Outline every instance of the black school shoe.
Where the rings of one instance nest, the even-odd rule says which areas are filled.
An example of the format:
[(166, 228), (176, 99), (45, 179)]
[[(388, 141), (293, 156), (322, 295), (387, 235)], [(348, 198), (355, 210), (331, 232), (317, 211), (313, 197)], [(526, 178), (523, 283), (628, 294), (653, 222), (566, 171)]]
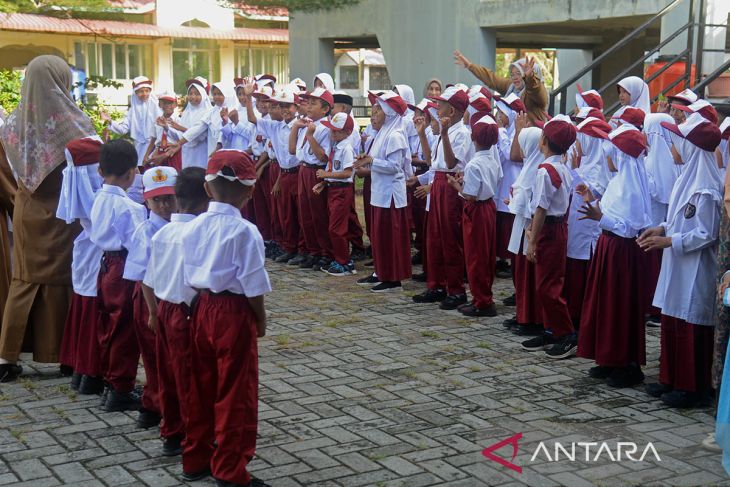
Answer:
[(412, 256), (411, 261), (412, 265), (418, 265), (422, 264), (422, 254), (420, 251), (418, 252)]
[(532, 352), (545, 350), (546, 348), (550, 347), (556, 343), (555, 338), (550, 334), (548, 334), (543, 331), (543, 333), (539, 335), (527, 340), (522, 342), (521, 345), (524, 350)]
[(329, 259), (325, 257), (321, 257), (317, 261), (313, 263), (312, 268), (314, 270), (320, 270), (329, 268), (333, 260)]
[(74, 373), (73, 367), (72, 367), (68, 365), (61, 364), (59, 367), (59, 372), (62, 377), (69, 377), (73, 375)]
[(459, 305), (467, 303), (467, 298), (466, 294), (459, 294), (457, 295), (449, 295), (443, 300), (439, 306), (440, 309), (445, 310), (452, 310), (456, 309)]
[(664, 404), (670, 407), (677, 408), (683, 408), (706, 407), (710, 406), (710, 394), (677, 390), (676, 390), (662, 394), (661, 399)]
[(313, 267), (319, 260), (320, 256), (309, 255), (299, 264), (299, 268), (304, 269), (309, 269)]
[(543, 325), (539, 324), (534, 324), (530, 323), (526, 324), (518, 324), (512, 330), (513, 334), (520, 336), (539, 336), (544, 333), (544, 329)]
[(356, 281), (357, 284), (363, 286), (373, 286), (379, 284), (380, 284), (380, 282), (376, 275), (373, 273), (368, 276), (360, 279)]
[(275, 261), (273, 262), (282, 263), (286, 263), (293, 259), (297, 256), (297, 254), (293, 252), (284, 252), (273, 260)]
[(81, 380), (78, 390), (79, 393), (85, 395), (96, 395), (101, 394), (104, 390), (104, 384), (103, 380), (99, 377), (95, 377), (84, 375)]
[(502, 300), (502, 301), (505, 306), (509, 306), (512, 307), (516, 306), (516, 295), (514, 294), (510, 296)]
[(673, 387), (669, 385), (657, 382), (657, 383), (646, 384), (645, 388), (645, 392), (649, 395), (656, 398), (660, 398), (663, 394), (671, 392), (673, 389)]
[(466, 316), (473, 317), (492, 317), (497, 316), (496, 306), (492, 303), (491, 305), (484, 308), (479, 308), (472, 304), (469, 304), (463, 307), (459, 307), (458, 310), (461, 313)]
[(645, 376), (638, 365), (633, 364), (626, 367), (615, 368), (611, 375), (607, 378), (606, 382), (609, 386), (617, 388), (627, 388), (632, 387), (644, 381)]
[(147, 410), (141, 407), (136, 423), (137, 427), (144, 429), (148, 429), (159, 425), (162, 419), (161, 415), (153, 411)]
[(571, 357), (577, 354), (577, 337), (572, 333), (556, 339), (555, 344), (545, 349), (546, 356), (553, 359), (562, 359)]
[(607, 379), (611, 375), (614, 370), (614, 367), (600, 366), (595, 366), (590, 368), (588, 372), (589, 377), (596, 379)]
[(402, 291), (402, 286), (400, 281), (390, 281), (388, 282), (382, 282), (376, 285), (370, 289), (371, 292), (376, 293), (384, 293)]
[(163, 456), (171, 457), (180, 455), (182, 452), (182, 438), (177, 436), (167, 438), (163, 438), (163, 442), (162, 451)]
[(15, 381), (22, 373), (22, 366), (15, 364), (0, 364), (0, 383), (6, 383)]
[(131, 392), (121, 393), (116, 391), (112, 388), (110, 388), (106, 401), (103, 408), (106, 412), (137, 411), (141, 408), (141, 400), (140, 395), (133, 391)]
[(413, 301), (417, 303), (431, 303), (440, 302), (446, 299), (447, 295), (445, 290), (441, 289), (432, 290), (428, 289), (420, 294), (414, 295), (412, 298)]
[(504, 321), (503, 320), (502, 326), (509, 330), (519, 326), (519, 324), (516, 318), (516, 316), (513, 317), (508, 319)]
[(308, 256), (305, 254), (298, 254), (288, 261), (287, 260), (287, 265), (298, 266), (301, 264), (306, 260)]
[(187, 482), (194, 482), (205, 478), (211, 475), (211, 471), (209, 467), (205, 469), (197, 472), (187, 472), (183, 471), (181, 478)]
[(266, 483), (259, 479), (252, 478), (247, 484), (238, 484), (221, 480), (216, 479), (216, 487), (272, 487)]
[(362, 261), (368, 258), (368, 256), (365, 250), (363, 249), (358, 249), (356, 248), (351, 251), (350, 259), (354, 261)]
[(78, 373), (74, 373), (71, 377), (70, 384), (70, 388), (75, 391), (78, 391), (83, 377), (83, 375)]

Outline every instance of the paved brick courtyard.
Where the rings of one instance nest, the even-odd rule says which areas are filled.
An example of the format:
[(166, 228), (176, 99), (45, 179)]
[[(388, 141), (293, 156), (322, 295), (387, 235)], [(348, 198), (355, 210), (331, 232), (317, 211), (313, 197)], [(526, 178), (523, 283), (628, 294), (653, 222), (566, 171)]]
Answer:
[[(512, 485), (730, 485), (720, 463), (720, 456), (704, 450), (699, 444), (714, 426), (710, 410), (675, 411), (649, 399), (640, 389), (614, 390), (587, 377), (588, 360), (549, 361), (541, 354), (530, 354), (519, 349), (519, 338), (504, 330), (500, 322), (514, 310), (500, 306), (500, 317), (489, 319), (466, 319), (456, 312), (439, 311), (434, 305), (415, 305), (409, 297), (422, 289), (422, 284), (407, 282), (404, 294), (374, 295), (354, 284), (358, 276), (337, 278), (276, 264), (268, 264), (275, 290), (267, 300), (270, 313), (268, 337), (260, 342), (260, 422), (257, 458), (251, 463), (251, 471), (275, 487), (314, 486), (383, 486), (394, 487)], [(55, 368), (26, 362), (20, 382), (0, 385), (0, 485), (139, 485), (162, 486), (181, 485), (179, 458), (163, 458), (156, 430), (137, 430), (133, 414), (99, 412), (97, 397), (76, 396)], [(541, 440), (553, 456), (555, 441), (570, 449), (569, 442), (608, 442), (615, 457), (617, 442), (636, 442), (640, 452), (651, 441), (661, 459), (659, 463), (650, 453), (643, 462), (612, 462), (605, 451), (597, 461), (585, 461), (584, 447), (579, 447), (576, 461), (550, 461), (542, 454), (530, 461)], [(515, 464), (524, 469), (520, 474), (482, 456), (482, 449), (522, 432)], [(658, 330), (649, 329), (647, 381), (657, 375)], [(509, 280), (498, 280), (496, 293), (499, 299), (511, 293)], [(512, 447), (507, 445), (494, 453), (511, 461)], [(593, 446), (589, 457), (593, 460), (597, 446)], [(212, 485), (212, 480), (191, 485)]]

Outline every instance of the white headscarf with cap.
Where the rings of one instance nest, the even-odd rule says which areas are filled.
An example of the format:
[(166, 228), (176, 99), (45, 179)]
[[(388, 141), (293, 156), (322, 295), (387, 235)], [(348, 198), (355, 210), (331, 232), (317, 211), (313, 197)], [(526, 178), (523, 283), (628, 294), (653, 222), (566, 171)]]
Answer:
[[(616, 176), (611, 179), (600, 202), (600, 206), (603, 213), (612, 218), (623, 221), (629, 227), (637, 232), (649, 227), (652, 221), (652, 215), (650, 195), (644, 164), (644, 155), (635, 158), (624, 152), (612, 144), (613, 148), (610, 153), (613, 164), (617, 171)], [(609, 133), (609, 140), (613, 139), (628, 131), (639, 131), (635, 127), (628, 125), (623, 125)]]
[(514, 137), (515, 127), (514, 123), (518, 113), (510, 108), (509, 104), (518, 99), (519, 99), (519, 96), (513, 93), (502, 98), (496, 102), (497, 109), (505, 114), (508, 118), (509, 122), (507, 127), (505, 127), (510, 140)]
[(584, 182), (589, 185), (591, 189), (601, 194), (605, 193), (610, 177), (602, 147), (605, 141), (603, 139), (589, 135), (580, 131), (585, 126), (600, 119), (592, 117), (588, 117), (577, 126), (578, 130), (575, 138), (580, 142), (582, 153), (580, 164), (576, 171)]
[(187, 91), (188, 95), (193, 88), (201, 94), (201, 102), (196, 106), (189, 102), (189, 100), (181, 116), (181, 120), (180, 124), (187, 129), (191, 128), (196, 123), (203, 117), (207, 115), (211, 107), (208, 94), (205, 89), (196, 83), (190, 85)]
[(630, 95), (630, 101), (628, 105), (642, 110), (646, 113), (650, 113), (651, 109), (650, 94), (648, 85), (645, 83), (643, 79), (636, 76), (629, 76), (618, 82), (618, 85), (627, 91)]
[[(149, 98), (143, 103), (136, 94), (136, 89), (143, 88), (137, 85), (137, 88), (132, 87), (131, 106), (128, 114), (130, 137), (135, 141), (140, 142), (148, 140), (155, 137), (156, 133), (156, 120), (161, 115), (161, 111), (158, 105), (158, 99), (154, 93), (150, 93)], [(151, 83), (149, 85), (150, 91), (152, 90)], [(144, 87), (149, 87), (146, 83)]]
[(333, 79), (331, 75), (325, 72), (317, 74), (314, 78), (314, 82), (318, 79), (323, 83), (325, 89), (330, 92), (334, 92), (335, 88)]
[[(722, 195), (723, 181), (713, 153), (700, 148), (685, 138), (670, 132), (671, 139), (683, 162), (681, 173), (672, 190), (667, 216), (667, 223), (671, 226), (678, 213), (682, 211), (694, 194), (709, 194), (719, 205), (723, 199)], [(696, 126), (709, 122), (698, 113), (692, 113), (679, 128), (684, 135), (689, 134)]]
[[(403, 117), (399, 114), (378, 96), (377, 102), (385, 114), (385, 120), (382, 126), (375, 136), (371, 147), (369, 153), (373, 158), (386, 159), (388, 155), (405, 148), (407, 158), (411, 155), (408, 147), (407, 140), (402, 121)], [(401, 136), (393, 136), (398, 133)]]
[(531, 201), (532, 191), (538, 167), (543, 162), (544, 158), (540, 151), (539, 145), (542, 134), (542, 130), (537, 127), (528, 127), (522, 129), (518, 135), (518, 142), (524, 155), (524, 161), (519, 174), (512, 185), (513, 192), (513, 196), (510, 200), (509, 206), (510, 212), (516, 215), (520, 215), (528, 219), (532, 218), (533, 213), (530, 202)]
[[(89, 220), (96, 192), (102, 187), (103, 180), (98, 171), (98, 162), (86, 165), (75, 166), (73, 156), (66, 148), (65, 153), (67, 166), (63, 171), (63, 179), (56, 214), (58, 218), (70, 224), (79, 219), (85, 228), (90, 224)], [(102, 143), (101, 138), (96, 135), (86, 137), (87, 138)]]
[(681, 166), (675, 164), (671, 151), (672, 142), (669, 131), (661, 126), (661, 122), (675, 123), (670, 115), (663, 113), (653, 113), (646, 116), (644, 123), (643, 131), (647, 137), (647, 155), (645, 159), (647, 176), (651, 195), (654, 200), (663, 204), (668, 204), (675, 183), (681, 172)]

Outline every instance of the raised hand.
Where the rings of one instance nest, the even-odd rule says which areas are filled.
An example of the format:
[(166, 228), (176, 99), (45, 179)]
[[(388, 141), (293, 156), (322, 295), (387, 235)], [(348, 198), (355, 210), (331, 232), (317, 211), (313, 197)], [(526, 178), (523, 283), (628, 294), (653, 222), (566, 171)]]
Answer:
[(526, 56), (525, 62), (522, 67), (523, 67), (523, 73), (524, 71), (523, 77), (527, 78), (527, 77), (532, 75), (534, 72), (534, 67), (536, 60), (536, 59), (533, 55), (533, 57)]
[(591, 202), (586, 202), (582, 207), (578, 209), (578, 212), (585, 216), (580, 217), (579, 220), (592, 219), (590, 220), (600, 221), (602, 214), (600, 208), (600, 204), (598, 201), (594, 207)]
[(453, 54), (454, 58), (456, 64), (464, 68), (468, 69), (471, 64), (469, 60), (458, 50), (455, 50)]
[(228, 114), (228, 116), (231, 122), (235, 125), (237, 125), (239, 121), (239, 116), (238, 111), (234, 109), (235, 110), (231, 110)]
[(519, 133), (522, 129), (530, 126), (530, 122), (527, 113), (521, 111), (515, 118), (515, 133)]

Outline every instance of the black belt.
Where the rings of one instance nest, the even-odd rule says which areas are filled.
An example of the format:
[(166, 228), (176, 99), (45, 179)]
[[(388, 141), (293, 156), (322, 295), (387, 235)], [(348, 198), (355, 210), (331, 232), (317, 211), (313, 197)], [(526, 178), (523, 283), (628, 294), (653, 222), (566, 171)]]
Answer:
[(321, 169), (326, 167), (326, 165), (312, 164), (304, 162), (301, 164), (306, 167), (312, 169)]
[(288, 168), (281, 168), (281, 172), (286, 173), (297, 173), (299, 169), (299, 166), (294, 166), (296, 167)]
[(235, 293), (231, 291), (227, 290), (219, 292), (213, 292), (209, 289), (202, 289), (197, 291), (202, 295), (217, 296), (235, 296), (244, 297), (244, 295), (242, 294)]
[(546, 216), (544, 222), (546, 224), (559, 224), (565, 221), (565, 216)]
[(348, 187), (352, 186), (353, 183), (351, 182), (334, 182), (328, 181), (327, 183), (328, 187)]
[(492, 198), (487, 198), (489, 199), (481, 200), (476, 200), (472, 201), (472, 203), (479, 204), (485, 204), (492, 201), (494, 199)]
[(127, 257), (128, 253), (128, 249), (120, 249), (122, 250), (108, 251), (104, 251), (104, 256), (107, 257)]

